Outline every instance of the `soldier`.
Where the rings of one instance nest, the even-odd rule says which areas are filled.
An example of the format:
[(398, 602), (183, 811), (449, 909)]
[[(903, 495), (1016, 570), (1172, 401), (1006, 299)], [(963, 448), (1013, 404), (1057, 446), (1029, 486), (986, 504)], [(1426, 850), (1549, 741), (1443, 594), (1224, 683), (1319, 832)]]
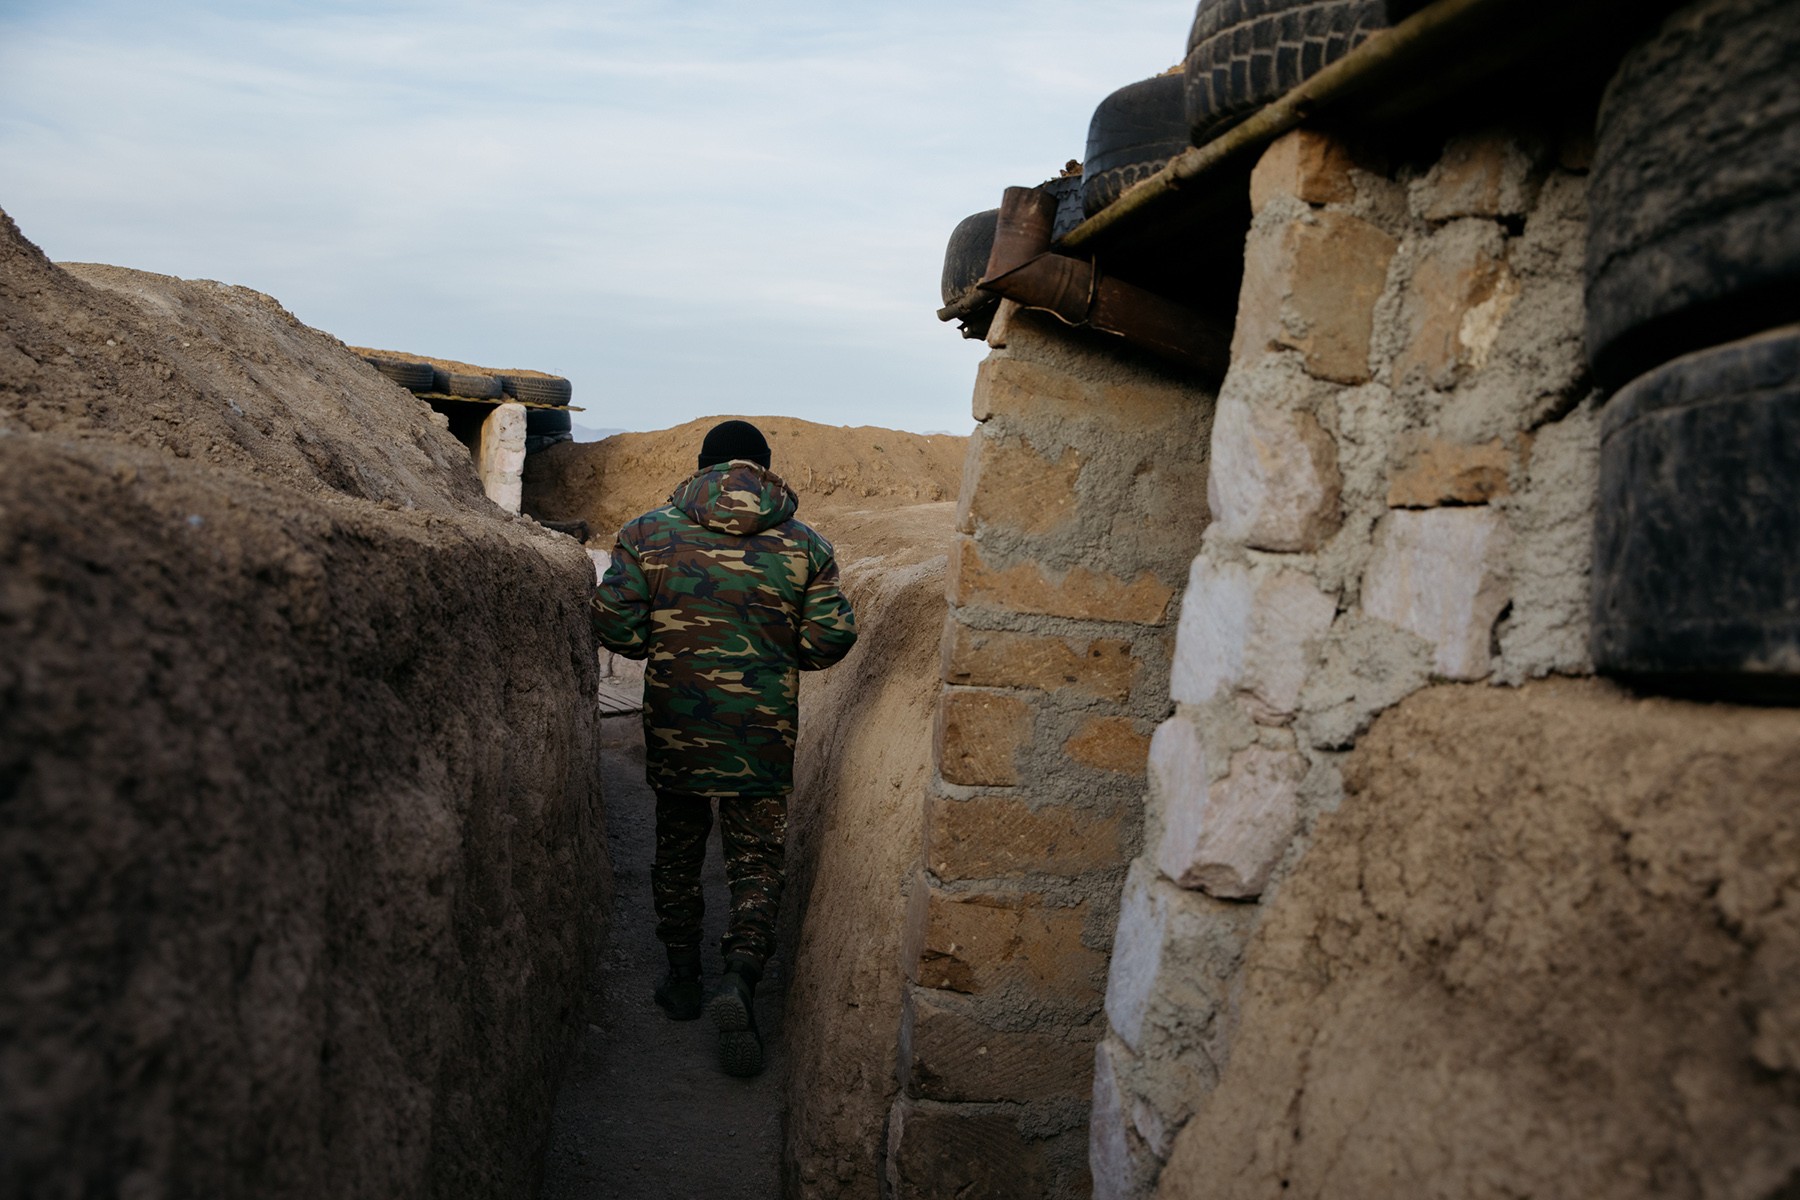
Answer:
[(823, 669), (841, 660), (856, 640), (852, 608), (840, 590), (832, 546), (795, 516), (797, 496), (770, 468), (769, 444), (752, 424), (731, 419), (708, 431), (698, 457), (699, 470), (674, 490), (668, 505), (635, 518), (620, 531), (609, 567), (592, 600), (594, 629), (602, 644), (625, 657), (647, 659), (644, 708), (648, 778), (656, 794), (657, 849), (651, 875), (658, 936), (666, 948), (670, 970), (653, 995), (674, 1020), (693, 1020), (702, 1014), (701, 951), (703, 905), (700, 876), (716, 798), (731, 902), (729, 929), (722, 942), (725, 970), (707, 1008), (717, 1027), (722, 1065), (729, 1075), (755, 1076), (763, 1067), (762, 1043), (753, 1018), (753, 993), (771, 951), (783, 879), (783, 850), (797, 723), (797, 670)]

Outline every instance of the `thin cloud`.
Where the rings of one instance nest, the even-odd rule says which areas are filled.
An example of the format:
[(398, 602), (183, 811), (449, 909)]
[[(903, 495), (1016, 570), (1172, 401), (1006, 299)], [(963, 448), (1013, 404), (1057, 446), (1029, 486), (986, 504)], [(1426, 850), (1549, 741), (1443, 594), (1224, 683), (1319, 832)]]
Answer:
[(0, 15), (0, 202), (50, 254), (229, 280), (272, 292), (305, 319), (345, 338), (569, 373), (598, 424), (669, 423), (733, 407), (724, 396), (780, 398), (794, 416), (914, 428), (968, 428), (967, 392), (979, 351), (933, 318), (943, 239), (963, 215), (993, 205), (1006, 184), (1038, 182), (1081, 153), (1088, 113), (1109, 90), (1162, 69), (1179, 56), (1192, 2), (882, 5), (609, 3), (228, 5), (175, 0), (166, 5), (27, 4)]

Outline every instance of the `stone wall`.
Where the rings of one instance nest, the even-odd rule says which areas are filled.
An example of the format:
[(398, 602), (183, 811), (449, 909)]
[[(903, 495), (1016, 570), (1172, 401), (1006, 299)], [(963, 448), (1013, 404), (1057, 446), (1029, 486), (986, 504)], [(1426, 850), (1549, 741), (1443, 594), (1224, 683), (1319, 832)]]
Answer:
[(1007, 307), (994, 325), (973, 398), (979, 428), (971, 442), (950, 563), (949, 600), (921, 878), (913, 888), (903, 956), (907, 979), (898, 1061), (902, 1090), (889, 1118), (888, 1182), (896, 1198), (992, 1194), (1072, 1197), (1087, 1194), (1087, 1113), (1094, 1045), (1102, 1032), (1102, 992), (1124, 867), (1139, 846), (1148, 735), (1167, 714), (1173, 618), (1190, 562), (1207, 523), (1206, 450), (1212, 415), (1211, 394)]
[[(1345, 763), (1379, 714), (1435, 682), (1512, 685), (1551, 674), (1587, 675), (1587, 595), (1597, 468), (1598, 400), (1583, 370), (1581, 300), (1586, 144), (1549, 128), (1467, 132), (1425, 162), (1392, 165), (1314, 131), (1293, 132), (1267, 149), (1251, 180), (1253, 217), (1230, 370), (1221, 391), (1211, 444), (1211, 526), (1189, 576), (1169, 688), (1178, 708), (1151, 741), (1145, 849), (1127, 879), (1107, 991), (1108, 1032), (1097, 1051), (1091, 1146), (1096, 1196), (1144, 1196), (1154, 1188), (1182, 1130), (1232, 1068), (1246, 953), (1290, 877), (1312, 870), (1306, 854), (1322, 821), (1345, 801)], [(1162, 1187), (1170, 1195), (1238, 1195), (1195, 1153)], [(1197, 1144), (1224, 1110), (1212, 1108), (1181, 1137)]]

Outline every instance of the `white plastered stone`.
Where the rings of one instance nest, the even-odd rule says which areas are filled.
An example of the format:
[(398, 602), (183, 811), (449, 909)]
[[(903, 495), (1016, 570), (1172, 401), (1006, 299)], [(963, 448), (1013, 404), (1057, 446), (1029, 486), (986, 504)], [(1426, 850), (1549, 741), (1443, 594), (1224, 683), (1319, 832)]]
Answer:
[(1253, 746), (1234, 755), (1225, 778), (1208, 783), (1198, 731), (1185, 722), (1190, 733), (1176, 727), (1165, 739), (1164, 762), (1165, 782), (1163, 833), (1154, 855), (1158, 869), (1181, 886), (1199, 889), (1222, 899), (1245, 899), (1260, 895), (1274, 867), (1285, 852), (1298, 823), (1299, 787), (1307, 766), (1299, 753)]
[(1363, 577), (1362, 607), (1368, 614), (1413, 633), (1433, 645), (1433, 673), (1454, 680), (1478, 680), (1489, 674), (1492, 664), (1491, 640), (1494, 624), (1511, 597), (1508, 558), (1512, 536), (1501, 512), (1488, 506), (1389, 511), (1376, 534), (1374, 552)]
[(1206, 704), (1223, 690), (1241, 692), (1248, 710), (1259, 721), (1277, 724), (1292, 716), (1314, 660), (1317, 639), (1325, 633), (1336, 613), (1336, 601), (1318, 590), (1311, 579), (1298, 571), (1218, 563), (1203, 555), (1194, 561), (1182, 606), (1171, 678), (1171, 697), (1181, 703)]

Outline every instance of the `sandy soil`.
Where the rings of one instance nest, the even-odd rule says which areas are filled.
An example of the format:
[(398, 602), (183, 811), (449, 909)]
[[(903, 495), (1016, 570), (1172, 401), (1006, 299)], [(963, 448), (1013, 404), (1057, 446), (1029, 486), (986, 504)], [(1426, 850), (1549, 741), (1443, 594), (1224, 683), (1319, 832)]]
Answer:
[(592, 568), (576, 543), (498, 510), (482, 495), (466, 451), (410, 395), (266, 297), (244, 289), (96, 266), (54, 267), (0, 214), (0, 953), (0, 1196), (89, 1196), (412, 1197), (528, 1193), (607, 881), (593, 753), (596, 670), (584, 612)]
[[(666, 957), (654, 934), (648, 869), (654, 850), (654, 795), (645, 781), (642, 723), (636, 714), (602, 720), (603, 778), (612, 862), (616, 863), (616, 904), (595, 987), (584, 1004), (586, 1024), (557, 1100), (551, 1144), (546, 1156), (542, 1200), (776, 1200), (782, 1122), (781, 1082), (785, 1050), (782, 991), (784, 960), (775, 958), (767, 983), (758, 989), (757, 1016), (769, 1057), (764, 1075), (748, 1080), (726, 1077), (717, 1066), (715, 1029), (707, 1019), (675, 1023), (654, 1003), (651, 992), (666, 968)], [(703, 878), (706, 899), (704, 977), (709, 988), (720, 973), (718, 946), (728, 916), (728, 898), (715, 824)]]
[[(653, 796), (644, 781), (641, 724), (634, 715), (604, 721), (604, 781), (618, 890), (601, 976), (587, 1006), (587, 1029), (559, 1099), (542, 1200), (618, 1197), (876, 1197), (884, 1117), (895, 1092), (894, 1057), (901, 991), (898, 941), (908, 882), (917, 861), (944, 602), (943, 575), (955, 504), (830, 513), (821, 526), (833, 540), (861, 630), (857, 647), (838, 667), (802, 676), (800, 738), (788, 844), (788, 880), (778, 949), (757, 1002), (771, 1057), (767, 1071), (755, 1081), (729, 1080), (717, 1068), (710, 1025), (671, 1023), (649, 997), (666, 961), (654, 934), (647, 875), (654, 839)], [(709, 845), (707, 978), (715, 978), (726, 899), (716, 834)]]
[(1795, 1196), (1800, 1181), (1800, 712), (1640, 699), (1601, 682), (1561, 680), (1510, 688), (1440, 686), (1418, 693), (1380, 718), (1348, 759), (1344, 806), (1323, 820), (1301, 869), (1285, 884), (1248, 954), (1239, 1031), (1221, 1083), (1179, 1135), (1159, 1197), (1745, 1197)]
[(782, 1171), (788, 1197), (877, 1197), (886, 1115), (896, 1092), (895, 1055), (902, 991), (900, 940), (908, 891), (921, 851), (923, 798), (931, 761), (932, 714), (938, 691), (940, 638), (946, 614), (943, 579), (956, 508), (954, 502), (829, 514), (820, 526), (837, 544), (847, 592), (858, 611), (859, 641), (849, 657), (831, 671), (803, 677), (800, 745), (790, 827), (792, 902), (786, 914), (794, 964), (788, 998), (787, 1132)]
[[(810, 523), (823, 514), (868, 509), (880, 509), (955, 500), (960, 486), (967, 438), (947, 435), (921, 435), (871, 427), (828, 426), (786, 417), (747, 416), (770, 440), (773, 470), (795, 488), (800, 498), (799, 516)], [(695, 469), (697, 452), (707, 430), (728, 417), (716, 415), (657, 432), (620, 434), (595, 443), (562, 443), (528, 458), (524, 482), (524, 511), (556, 521), (586, 520), (594, 532), (592, 539), (610, 546), (613, 534), (630, 518), (664, 503), (673, 489)]]

